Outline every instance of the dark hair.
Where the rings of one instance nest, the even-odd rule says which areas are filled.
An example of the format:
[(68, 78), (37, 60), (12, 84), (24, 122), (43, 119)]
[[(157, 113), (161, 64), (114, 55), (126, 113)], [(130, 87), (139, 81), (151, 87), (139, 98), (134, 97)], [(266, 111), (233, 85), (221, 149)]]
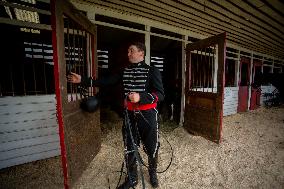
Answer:
[(132, 44), (131, 42), (129, 46), (133, 45), (137, 47), (138, 49), (139, 50), (144, 52), (144, 56), (146, 56), (146, 47), (144, 43), (138, 42), (132, 42)]

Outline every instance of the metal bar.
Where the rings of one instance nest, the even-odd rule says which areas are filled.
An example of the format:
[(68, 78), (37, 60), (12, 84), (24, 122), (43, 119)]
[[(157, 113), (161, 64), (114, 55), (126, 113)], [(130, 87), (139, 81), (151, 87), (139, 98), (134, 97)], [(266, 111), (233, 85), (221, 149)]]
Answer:
[[(207, 75), (207, 86), (209, 92), (210, 84), (210, 67), (211, 69), (210, 64), (210, 56), (206, 56), (206, 62), (208, 66)], [(207, 48), (206, 48), (207, 50), (209, 49)]]
[[(80, 47), (80, 36), (77, 36), (76, 40), (77, 52), (78, 61), (79, 69), (79, 74), (82, 75), (82, 69), (80, 55), (81, 52)], [(80, 30), (78, 30), (80, 29), (76, 30), (78, 35), (80, 32), (79, 33)]]
[[(80, 37), (81, 36), (75, 36), (75, 47), (77, 47), (77, 53), (76, 57), (77, 55), (77, 60), (78, 72), (81, 76), (82, 75), (81, 71), (80, 58), (80, 52), (79, 41), (78, 41)], [(79, 29), (76, 29), (76, 34), (80, 33), (79, 32)], [(82, 97), (81, 94), (79, 96), (80, 98)], [(78, 94), (76, 92), (76, 96), (78, 96)], [(79, 99), (78, 97), (77, 98)]]
[[(89, 37), (88, 38), (89, 42), (88, 40), (89, 45), (88, 49), (89, 53), (89, 58), (88, 56), (89, 59), (89, 63), (88, 61), (89, 67), (89, 74), (91, 78), (92, 76), (92, 35), (88, 32)], [(91, 90), (90, 89), (89, 94), (92, 94), (92, 87)]]
[(201, 82), (202, 78), (202, 74), (201, 76), (202, 72), (201, 74), (202, 70), (201, 58), (202, 54), (201, 52), (199, 49), (200, 55), (199, 57), (199, 53), (198, 54), (198, 58), (200, 61), (201, 62), (198, 61), (198, 71), (199, 69), (198, 74), (199, 75), (198, 82), (198, 87), (200, 87), (201, 89), (202, 85), (202, 80)]
[(201, 75), (202, 79), (202, 90), (204, 93), (204, 89), (205, 85), (204, 86), (205, 73), (204, 75), (205, 69), (203, 59), (203, 52), (202, 54), (203, 49), (201, 49), (201, 62), (202, 70), (201, 68), (202, 74), (201, 72), (202, 77)]
[[(92, 34), (91, 41), (91, 69), (92, 77), (95, 76), (96, 78), (97, 74), (96, 76), (95, 61), (95, 54), (97, 50), (96, 51), (95, 38), (94, 34)], [(92, 85), (91, 90), (91, 95), (94, 95), (95, 91), (96, 92), (94, 87)]]
[(84, 45), (85, 35), (85, 30), (82, 31), (82, 35), (81, 38), (82, 36), (81, 44), (82, 52), (82, 56), (83, 70), (83, 74), (86, 75), (86, 68), (85, 55), (84, 57), (85, 51)]
[[(213, 84), (214, 80), (214, 55), (213, 53), (213, 58), (210, 58), (211, 62), (211, 71), (212, 69), (211, 76), (211, 92), (213, 93), (214, 82)], [(213, 49), (210, 49), (209, 54), (211, 54), (211, 50)]]
[[(72, 69), (72, 67), (70, 52), (70, 27), (69, 20), (67, 19), (66, 18), (67, 26), (67, 37), (68, 51), (68, 55), (67, 53), (68, 59), (68, 68), (67, 66), (68, 72), (74, 71)], [(73, 101), (73, 84), (71, 83), (69, 83), (71, 97), (70, 95), (70, 101)], [(66, 63), (67, 65), (67, 60)]]
[[(76, 53), (75, 50), (76, 46), (75, 48), (75, 39), (76, 35), (75, 34), (75, 30), (72, 31), (74, 31), (74, 35), (73, 33), (72, 37), (71, 41), (72, 40), (73, 51), (72, 56), (73, 54), (72, 58), (73, 57), (74, 68), (74, 72), (77, 73), (77, 67), (75, 53)], [(76, 90), (74, 90), (75, 94), (75, 98), (76, 102), (78, 100), (77, 91), (77, 87), (73, 88)], [(74, 29), (75, 27), (75, 25), (73, 21), (71, 20), (73, 30)], [(68, 17), (67, 19), (69, 19)]]
[(193, 90), (193, 87), (195, 87), (195, 81), (196, 83), (195, 79), (196, 81), (195, 76), (196, 72), (194, 71), (196, 70), (195, 63), (197, 61), (194, 61), (194, 57), (192, 53), (193, 52), (190, 52), (191, 58), (189, 67), (190, 71), (189, 69), (190, 76), (188, 77), (191, 77), (190, 89)]

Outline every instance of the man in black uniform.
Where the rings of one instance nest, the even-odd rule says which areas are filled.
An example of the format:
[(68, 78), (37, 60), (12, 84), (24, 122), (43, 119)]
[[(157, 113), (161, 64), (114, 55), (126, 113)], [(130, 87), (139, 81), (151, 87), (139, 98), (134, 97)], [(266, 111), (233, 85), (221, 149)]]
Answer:
[[(144, 43), (135, 42), (130, 45), (128, 49), (128, 59), (131, 64), (123, 70), (122, 74), (96, 80), (92, 80), (91, 78), (84, 78), (77, 74), (71, 73), (68, 77), (68, 81), (74, 83), (80, 83), (90, 85), (91, 83), (96, 86), (102, 86), (114, 84), (122, 80), (124, 91), (125, 99), (125, 107), (127, 110), (130, 126), (134, 140), (137, 146), (142, 142), (144, 149), (148, 156), (150, 183), (154, 188), (158, 187), (157, 170), (157, 160), (159, 145), (158, 122), (157, 102), (164, 100), (164, 92), (161, 75), (158, 69), (150, 66), (145, 63), (144, 60), (146, 49)], [(126, 163), (128, 171), (128, 175), (124, 183), (118, 187), (120, 189), (127, 189), (136, 186), (138, 181), (137, 170), (137, 160), (134, 155), (133, 150), (133, 145), (131, 141), (129, 130), (124, 121), (124, 124), (122, 130), (124, 142), (127, 149)]]

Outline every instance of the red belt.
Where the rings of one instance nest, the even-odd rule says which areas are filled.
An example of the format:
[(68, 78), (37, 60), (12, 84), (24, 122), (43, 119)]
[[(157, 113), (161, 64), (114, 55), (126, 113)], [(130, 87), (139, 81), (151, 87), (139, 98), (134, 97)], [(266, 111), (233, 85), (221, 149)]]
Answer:
[(127, 101), (127, 110), (133, 111), (134, 110), (146, 110), (150, 109), (155, 108), (157, 107), (157, 103), (147, 104), (140, 104), (134, 103)]

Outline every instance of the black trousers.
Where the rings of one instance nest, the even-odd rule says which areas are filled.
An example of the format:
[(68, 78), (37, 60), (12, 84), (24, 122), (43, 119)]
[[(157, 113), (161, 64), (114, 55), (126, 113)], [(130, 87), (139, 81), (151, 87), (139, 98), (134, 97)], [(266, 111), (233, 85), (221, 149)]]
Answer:
[[(129, 125), (132, 132), (133, 137), (136, 144), (138, 147), (142, 143), (144, 150), (148, 156), (148, 160), (149, 168), (156, 171), (157, 165), (157, 159), (158, 151), (160, 144), (159, 145), (158, 122), (158, 112), (154, 107), (153, 109), (137, 111), (127, 111), (130, 125)], [(125, 121), (122, 130), (125, 147), (128, 152), (133, 151), (133, 147), (130, 135), (129, 128), (126, 124), (126, 119)], [(137, 171), (136, 164), (137, 160), (135, 157), (133, 152), (129, 152), (126, 157), (126, 161), (129, 171), (130, 169), (130, 175)]]

